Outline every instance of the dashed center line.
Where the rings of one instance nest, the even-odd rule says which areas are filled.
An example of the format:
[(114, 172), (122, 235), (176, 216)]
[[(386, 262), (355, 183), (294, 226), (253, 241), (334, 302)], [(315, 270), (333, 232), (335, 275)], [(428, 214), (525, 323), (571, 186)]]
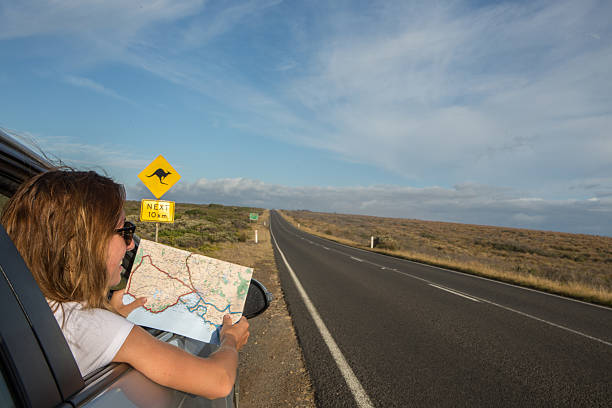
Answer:
[[(397, 273), (423, 282), (429, 285), (475, 302), (488, 304), (522, 316), (531, 319), (538, 321), (545, 324), (603, 344), (607, 346), (612, 346), (611, 342), (601, 339), (556, 323), (532, 315), (497, 303), (490, 300), (474, 296), (470, 296), (461, 292), (441, 286), (435, 284), (429, 280), (395, 268), (386, 267), (376, 263), (351, 256), (340, 250), (333, 249), (340, 254), (347, 255), (352, 259), (359, 262), (364, 262), (370, 264), (383, 270), (389, 270)], [(447, 269), (427, 265), (430, 267), (453, 273), (460, 273)], [(497, 283), (512, 286), (522, 289), (531, 290), (531, 289), (508, 284), (503, 282), (494, 282)], [(337, 242), (336, 244), (352, 249), (357, 249)], [(288, 233), (297, 236), (297, 235), (287, 230)], [(537, 292), (546, 295), (551, 295), (543, 292)], [(588, 304), (592, 306), (602, 307), (601, 306)], [(576, 301), (573, 299), (566, 299), (570, 301)], [(323, 248), (330, 250), (328, 247)], [(365, 251), (360, 249), (356, 250)], [(306, 239), (302, 237), (300, 239)], [(481, 278), (488, 280), (487, 278)], [(413, 263), (412, 261), (407, 261)], [(466, 275), (472, 277), (474, 276)]]
[(480, 303), (480, 301), (474, 298), (457, 291), (430, 283), (429, 286), (431, 286), (439, 289), (465, 298), (475, 302)]

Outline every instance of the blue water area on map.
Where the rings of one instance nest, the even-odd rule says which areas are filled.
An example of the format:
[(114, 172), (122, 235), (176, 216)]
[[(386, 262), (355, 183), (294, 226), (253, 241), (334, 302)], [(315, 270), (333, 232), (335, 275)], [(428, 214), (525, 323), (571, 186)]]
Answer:
[[(201, 297), (195, 294), (192, 294), (181, 297), (177, 305), (170, 307), (164, 311), (159, 313), (150, 313), (141, 307), (136, 309), (128, 315), (127, 319), (132, 322), (139, 325), (164, 330), (205, 342), (210, 343), (219, 344), (219, 325), (215, 325), (207, 324), (206, 313), (208, 307), (214, 307), (218, 310), (229, 314), (229, 306), (220, 309), (215, 305), (203, 301)], [(135, 299), (130, 295), (125, 294), (123, 300), (124, 304), (130, 303)]]

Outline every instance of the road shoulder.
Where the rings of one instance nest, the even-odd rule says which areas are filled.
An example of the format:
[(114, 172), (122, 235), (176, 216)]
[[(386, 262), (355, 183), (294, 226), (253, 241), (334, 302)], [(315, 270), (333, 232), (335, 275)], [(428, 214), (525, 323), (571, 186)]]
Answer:
[(250, 236), (247, 242), (224, 246), (214, 253), (214, 257), (254, 268), (254, 278), (260, 281), (274, 296), (273, 302), (264, 314), (249, 320), (251, 335), (248, 344), (240, 351), (239, 372), (239, 407), (315, 407), (313, 387), (304, 363), (303, 357), (287, 307), (279, 279), (268, 229), (270, 212), (266, 211), (253, 228), (258, 230), (258, 244)]

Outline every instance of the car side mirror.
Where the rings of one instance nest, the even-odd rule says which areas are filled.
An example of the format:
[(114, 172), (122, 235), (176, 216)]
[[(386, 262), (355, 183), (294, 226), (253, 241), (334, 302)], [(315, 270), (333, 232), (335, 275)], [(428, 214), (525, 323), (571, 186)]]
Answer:
[(265, 288), (265, 286), (255, 279), (251, 279), (250, 285), (247, 294), (243, 311), (243, 316), (249, 319), (257, 316), (265, 311), (269, 307), (270, 303), (273, 299), (273, 295)]

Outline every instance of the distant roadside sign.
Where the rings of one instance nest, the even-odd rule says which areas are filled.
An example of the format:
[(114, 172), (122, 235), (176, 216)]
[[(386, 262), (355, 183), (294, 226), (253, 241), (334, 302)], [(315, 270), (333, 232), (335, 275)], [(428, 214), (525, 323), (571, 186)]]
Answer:
[(258, 215), (259, 217), (258, 213), (250, 213), (249, 215), (249, 219), (252, 221), (257, 221), (258, 219)]
[(152, 193), (158, 199), (170, 189), (181, 177), (171, 165), (166, 160), (161, 154), (155, 159), (138, 175), (139, 178)]
[(158, 200), (149, 200), (143, 199), (141, 202), (140, 221), (174, 223), (175, 206), (175, 202)]

